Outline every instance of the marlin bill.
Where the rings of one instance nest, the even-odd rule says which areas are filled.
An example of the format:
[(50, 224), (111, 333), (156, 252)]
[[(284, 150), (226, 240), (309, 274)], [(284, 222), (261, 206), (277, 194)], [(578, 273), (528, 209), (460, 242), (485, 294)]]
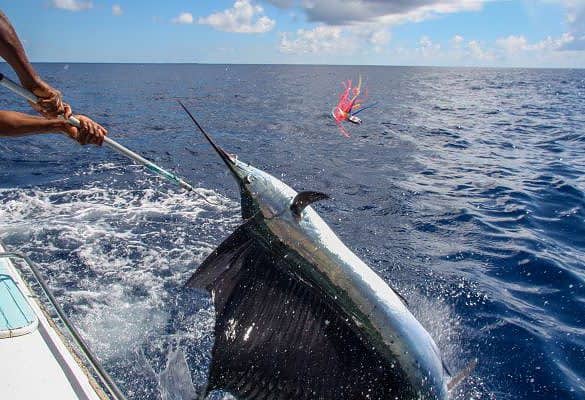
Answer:
[(188, 281), (188, 286), (209, 291), (212, 295), (216, 312), (215, 337), (207, 391), (226, 390), (240, 399), (407, 399), (444, 400), (449, 398), (449, 390), (471, 371), (472, 365), (453, 379), (445, 368), (437, 346), (429, 334), (410, 312), (402, 298), (357, 256), (346, 247), (309, 204), (329, 197), (321, 192), (297, 192), (271, 175), (240, 161), (219, 147), (181, 102), (183, 107), (225, 164), (239, 185), (243, 223), (209, 255)]

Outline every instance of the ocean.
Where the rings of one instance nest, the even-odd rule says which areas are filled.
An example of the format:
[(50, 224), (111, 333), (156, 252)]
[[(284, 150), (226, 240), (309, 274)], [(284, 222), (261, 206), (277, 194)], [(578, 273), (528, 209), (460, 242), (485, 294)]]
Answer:
[[(169, 64), (37, 64), (41, 76), (62, 91), (75, 112), (88, 115), (104, 125), (114, 139), (185, 178), (213, 203), (174, 187), (107, 148), (83, 147), (57, 134), (0, 140), (0, 237), (10, 249), (27, 253), (39, 266), (62, 306), (129, 399), (173, 399), (200, 392), (205, 386), (213, 337), (214, 314), (209, 297), (183, 286), (200, 262), (240, 224), (239, 195), (233, 179), (176, 102), (182, 100), (221, 146), (241, 159), (274, 175), (297, 190), (318, 190), (334, 198), (314, 206), (336, 233), (359, 256), (408, 300), (410, 309), (434, 337), (450, 369), (456, 372), (477, 357), (477, 369), (456, 391), (454, 399), (585, 399), (585, 70)], [(345, 81), (363, 75), (368, 101), (379, 105), (360, 114), (364, 124), (347, 127), (350, 137), (343, 138), (330, 115)], [(26, 102), (1, 89), (0, 108), (30, 112)], [(168, 384), (173, 369), (181, 369), (183, 356), (190, 370), (175, 385)], [(14, 78), (4, 63), (0, 71)], [(230, 398), (219, 393), (213, 398)]]

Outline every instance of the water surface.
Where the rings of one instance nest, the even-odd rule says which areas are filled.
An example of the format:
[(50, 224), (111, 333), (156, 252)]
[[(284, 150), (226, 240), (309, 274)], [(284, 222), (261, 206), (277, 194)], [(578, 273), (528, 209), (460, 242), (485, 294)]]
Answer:
[[(585, 399), (585, 268), (585, 179), (585, 70), (557, 70), (296, 66), (43, 64), (38, 69), (47, 80), (62, 90), (76, 111), (86, 113), (107, 126), (113, 138), (191, 181), (216, 204), (183, 193), (108, 150), (80, 146), (56, 135), (0, 140), (0, 236), (12, 249), (23, 251), (38, 263), (65, 309), (130, 399), (165, 399), (191, 392), (185, 385), (168, 389), (168, 371), (185, 355), (195, 390), (203, 390), (210, 359), (214, 316), (209, 297), (182, 287), (197, 266), (239, 223), (239, 198), (233, 181), (175, 101), (182, 98), (207, 129), (228, 151), (276, 176), (298, 190), (319, 190), (335, 198), (315, 207), (346, 244), (407, 298), (415, 315), (433, 335), (451, 369), (457, 371), (473, 358), (480, 360), (474, 375), (456, 392), (456, 399)], [(357, 79), (358, 72), (364, 76), (370, 99), (381, 104), (361, 114), (363, 125), (348, 127), (352, 138), (341, 137), (329, 114), (345, 79)], [(0, 97), (0, 108), (26, 111), (27, 106), (4, 90)]]

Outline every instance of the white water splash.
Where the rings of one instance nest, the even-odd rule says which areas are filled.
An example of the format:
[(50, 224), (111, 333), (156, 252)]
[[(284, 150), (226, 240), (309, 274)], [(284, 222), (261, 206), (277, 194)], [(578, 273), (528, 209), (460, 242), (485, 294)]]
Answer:
[(193, 385), (188, 365), (184, 353), (178, 349), (173, 349), (169, 353), (165, 369), (159, 375), (159, 385), (162, 400), (172, 400), (195, 399), (198, 395)]
[(169, 290), (182, 287), (199, 262), (214, 249), (218, 238), (229, 234), (237, 219), (237, 204), (217, 196), (219, 206), (210, 205), (197, 197), (178, 193), (158, 193), (152, 190), (120, 190), (89, 188), (69, 191), (48, 190), (0, 190), (0, 237), (10, 245), (27, 254), (36, 261), (60, 301), (91, 346), (102, 359), (120, 358), (142, 343), (147, 337), (164, 331), (172, 305), (166, 304)]
[[(92, 348), (103, 360), (127, 358), (145, 343), (155, 338), (162, 352), (167, 352), (165, 340), (170, 338), (174, 344), (184, 340), (197, 343), (212, 335), (214, 316), (208, 310), (182, 316), (181, 331), (168, 332), (166, 328), (171, 315), (184, 312), (168, 304), (169, 293), (183, 286), (195, 268), (218, 244), (218, 239), (229, 235), (239, 220), (239, 205), (206, 190), (206, 196), (214, 195), (219, 205), (210, 205), (199, 198), (181, 193), (160, 193), (153, 190), (105, 189), (91, 187), (77, 190), (0, 190), (0, 237), (30, 256), (38, 263), (62, 303)], [(433, 335), (449, 360), (459, 361), (456, 353), (461, 335), (457, 319), (446, 305), (415, 293), (411, 306), (415, 314)], [(161, 399), (171, 400), (195, 391), (183, 352), (178, 348), (169, 352), (165, 369), (153, 375), (158, 382)], [(231, 399), (229, 393), (213, 392), (209, 398)], [(200, 387), (206, 378), (205, 371), (195, 371)], [(456, 399), (471, 395), (468, 390)]]

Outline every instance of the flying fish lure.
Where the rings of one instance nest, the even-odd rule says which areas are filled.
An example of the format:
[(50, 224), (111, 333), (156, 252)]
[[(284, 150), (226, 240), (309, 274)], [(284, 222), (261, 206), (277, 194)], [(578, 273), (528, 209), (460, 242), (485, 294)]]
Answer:
[(331, 113), (339, 129), (343, 136), (349, 137), (348, 133), (342, 125), (342, 122), (347, 121), (356, 124), (361, 124), (362, 120), (355, 115), (360, 112), (375, 105), (375, 104), (363, 107), (363, 102), (367, 96), (362, 94), (362, 78), (360, 74), (358, 81), (358, 85), (354, 87), (351, 80), (348, 80), (342, 83), (344, 90), (341, 94), (337, 105), (333, 109)]

